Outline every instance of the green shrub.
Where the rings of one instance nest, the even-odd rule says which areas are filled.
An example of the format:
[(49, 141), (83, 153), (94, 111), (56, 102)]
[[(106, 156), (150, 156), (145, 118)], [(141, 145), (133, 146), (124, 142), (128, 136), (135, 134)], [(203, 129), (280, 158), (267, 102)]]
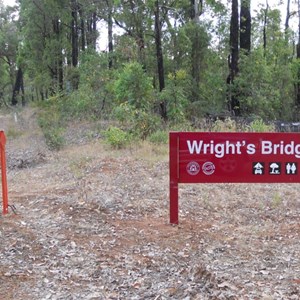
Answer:
[(56, 110), (54, 106), (53, 105), (51, 112), (50, 109), (44, 111), (39, 114), (38, 123), (41, 128), (45, 138), (46, 143), (51, 150), (58, 150), (62, 148), (64, 144), (65, 141), (63, 136), (64, 130), (61, 121), (61, 117), (60, 113)]
[(149, 135), (155, 132), (159, 127), (161, 123), (161, 120), (159, 116), (154, 114), (148, 113), (144, 111), (136, 110), (134, 114), (134, 117), (132, 121), (132, 131), (133, 135), (138, 137), (142, 139), (146, 139)]
[(168, 120), (173, 124), (180, 124), (186, 120), (186, 115), (188, 103), (186, 88), (190, 87), (190, 83), (187, 78), (188, 78), (187, 73), (183, 70), (179, 70), (175, 73), (168, 74), (168, 80), (165, 89), (159, 93), (158, 97), (160, 101), (167, 104), (167, 110)]
[(64, 119), (95, 120), (99, 119), (103, 117), (107, 117), (110, 112), (111, 108), (114, 104), (114, 92), (112, 88), (114, 82), (113, 78), (114, 74), (111, 70), (107, 70), (107, 54), (97, 53), (89, 49), (80, 55), (81, 62), (78, 68), (67, 68), (66, 87), (67, 96), (60, 102), (61, 110)]
[(104, 136), (106, 141), (112, 148), (117, 149), (125, 148), (130, 142), (131, 138), (131, 136), (127, 133), (121, 129), (117, 127), (112, 127), (114, 126), (110, 127), (105, 131), (104, 132)]
[(250, 123), (250, 131), (255, 132), (270, 132), (274, 131), (274, 127), (273, 125), (269, 125), (265, 123), (264, 122), (262, 119), (257, 119)]
[(135, 113), (134, 112), (134, 108), (130, 105), (127, 103), (122, 103), (114, 108), (112, 112), (112, 117), (116, 119), (118, 121), (124, 126), (131, 126), (129, 125), (133, 122)]
[(167, 144), (168, 142), (168, 133), (165, 131), (157, 131), (153, 133), (148, 138), (150, 142), (156, 145)]
[(191, 123), (187, 120), (179, 124), (171, 124), (171, 126), (169, 128), (170, 131), (196, 131), (195, 127), (193, 127)]
[(118, 104), (127, 103), (136, 109), (147, 111), (151, 108), (154, 100), (153, 94), (152, 79), (147, 76), (142, 66), (138, 62), (133, 62), (125, 65), (114, 84), (114, 90), (116, 99)]
[(127, 103), (123, 103), (114, 108), (112, 113), (112, 117), (117, 120), (121, 124), (122, 128), (124, 128), (128, 131), (134, 136), (138, 138), (145, 139), (159, 128), (161, 124), (161, 118), (157, 115), (153, 113), (139, 109), (134, 108), (133, 106)]
[(51, 150), (60, 150), (64, 145), (65, 141), (63, 135), (64, 129), (55, 127), (54, 128), (50, 128), (45, 131), (44, 132), (44, 136), (46, 140), (46, 143)]
[(236, 122), (230, 118), (227, 118), (223, 121), (219, 119), (214, 122), (212, 127), (211, 130), (211, 131), (216, 132), (233, 132), (237, 131), (237, 129)]

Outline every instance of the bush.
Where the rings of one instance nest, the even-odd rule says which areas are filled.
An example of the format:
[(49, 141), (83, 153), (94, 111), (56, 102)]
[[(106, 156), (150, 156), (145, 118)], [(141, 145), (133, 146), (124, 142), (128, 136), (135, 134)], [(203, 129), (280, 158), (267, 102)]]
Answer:
[(237, 131), (237, 129), (236, 122), (230, 118), (226, 118), (224, 121), (217, 119), (213, 124), (211, 131), (218, 132), (233, 132)]
[(157, 131), (153, 133), (148, 138), (150, 142), (156, 145), (167, 144), (168, 142), (168, 133), (164, 131)]
[(114, 109), (112, 113), (112, 117), (119, 121), (122, 127), (126, 129), (127, 131), (131, 132), (133, 136), (143, 139), (145, 139), (151, 134), (155, 132), (160, 127), (161, 123), (161, 118), (157, 115), (153, 113), (134, 108), (133, 106), (127, 103), (122, 103)]
[(264, 122), (262, 119), (257, 119), (250, 123), (250, 131), (255, 132), (271, 132), (275, 130), (273, 125), (269, 125), (265, 123)]
[(55, 110), (55, 108), (53, 105), (53, 110), (48, 109), (43, 112), (39, 114), (38, 122), (40, 127), (41, 127), (43, 133), (46, 141), (46, 143), (51, 150), (60, 150), (63, 146), (65, 141), (63, 136), (64, 130), (61, 121), (61, 117), (59, 112)]
[(138, 110), (136, 110), (132, 122), (132, 134), (142, 139), (146, 139), (149, 135), (155, 132), (159, 127), (161, 123), (161, 121), (160, 117), (154, 114), (153, 114)]
[(98, 119), (101, 117), (107, 117), (108, 112), (113, 104), (113, 91), (111, 91), (114, 73), (107, 69), (106, 65), (107, 63), (107, 59), (106, 55), (97, 53), (90, 50), (88, 50), (81, 54), (81, 62), (78, 68), (68, 68), (66, 82), (67, 88), (66, 86), (67, 97), (64, 97), (63, 101), (60, 101), (60, 108), (64, 119), (85, 119), (92, 120)]
[(61, 103), (61, 108), (64, 118), (68, 119), (72, 118), (81, 119), (93, 118), (94, 116), (98, 114), (99, 108), (100, 107), (99, 100), (94, 93), (91, 88), (86, 85), (82, 85), (79, 89), (71, 93), (70, 96), (66, 98), (64, 102)]
[(131, 136), (120, 128), (115, 127), (111, 126), (113, 127), (110, 127), (105, 131), (104, 132), (105, 139), (106, 141), (112, 148), (117, 149), (125, 148), (130, 142), (131, 138)]
[(49, 128), (48, 130), (44, 131), (44, 136), (46, 140), (46, 143), (51, 150), (60, 150), (64, 145), (65, 141), (63, 135), (63, 131), (65, 131), (61, 128)]
[(112, 112), (112, 117), (114, 118), (121, 123), (122, 126), (130, 126), (130, 125), (133, 121), (135, 113), (134, 111), (135, 111), (133, 107), (127, 103), (122, 103), (114, 108)]
[(183, 70), (179, 70), (174, 74), (170, 73), (168, 76), (168, 81), (166, 86), (164, 90), (158, 94), (159, 101), (167, 104), (167, 110), (168, 120), (173, 124), (180, 124), (186, 120), (186, 113), (188, 104), (186, 88), (191, 86), (188, 80), (186, 72)]
[(135, 62), (133, 63), (125, 64), (123, 71), (119, 74), (118, 78), (115, 82), (114, 86), (114, 90), (116, 98), (118, 104), (127, 103), (136, 109), (147, 111), (151, 108), (154, 100), (153, 95), (152, 79), (146, 75), (144, 69), (139, 63)]

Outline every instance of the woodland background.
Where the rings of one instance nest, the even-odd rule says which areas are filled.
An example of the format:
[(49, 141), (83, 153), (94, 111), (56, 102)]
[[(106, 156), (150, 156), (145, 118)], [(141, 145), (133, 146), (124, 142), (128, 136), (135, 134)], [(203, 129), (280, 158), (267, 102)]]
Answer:
[[(300, 117), (300, 38), (298, 29), (294, 30), (290, 24), (300, 23), (300, 16), (298, 11), (299, 1), (287, 1), (283, 20), (281, 10), (268, 6), (268, 1), (263, 5), (258, 5), (255, 16), (251, 16), (251, 0), (233, 0), (228, 2), (212, 0), (104, 0), (19, 0), (14, 7), (5, 6), (0, 0), (0, 107), (19, 107), (29, 104), (38, 105), (41, 109), (39, 121), (49, 145), (56, 149), (62, 145), (61, 134), (66, 122), (77, 119), (108, 120), (115, 122), (109, 133), (118, 147), (133, 137), (146, 138), (164, 129), (188, 129), (205, 119), (242, 119), (257, 120), (263, 124), (270, 121), (298, 121)], [(102, 38), (108, 39), (108, 48), (100, 51)], [(164, 139), (156, 135), (156, 139)]]
[[(285, 184), (268, 185), (232, 184), (186, 185), (180, 188), (180, 226), (169, 226), (169, 172), (167, 140), (169, 130), (273, 130), (275, 122), (299, 124), (300, 43), (297, 30), (292, 27), (299, 18), (298, 12), (286, 7), (287, 19), (283, 18), (280, 10), (266, 5), (258, 6), (255, 15), (250, 14), (250, 1), (230, 2), (187, 0), (144, 1), (138, 0), (17, 0), (17, 7), (4, 7), (0, 1), (0, 129), (6, 132), (10, 214), (0, 217), (0, 299), (14, 300), (41, 299), (199, 299), (275, 299), (300, 300), (299, 185)], [(101, 40), (108, 37), (108, 49), (102, 50)], [(114, 148), (122, 148), (114, 151), (104, 143), (103, 138)], [(299, 2), (291, 1), (291, 8)]]

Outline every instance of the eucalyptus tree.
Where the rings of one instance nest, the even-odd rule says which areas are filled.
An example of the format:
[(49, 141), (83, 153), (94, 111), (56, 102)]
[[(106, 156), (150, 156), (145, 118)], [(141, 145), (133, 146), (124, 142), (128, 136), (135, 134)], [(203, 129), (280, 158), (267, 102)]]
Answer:
[(200, 76), (201, 44), (200, 31), (200, 15), (202, 14), (203, 0), (190, 0), (190, 17), (194, 30), (194, 34), (192, 38), (191, 61), (192, 76), (194, 85), (193, 92), (194, 90), (193, 97), (193, 101), (197, 101), (199, 97), (198, 96), (199, 92)]
[[(120, 1), (118, 6), (115, 11), (114, 15), (115, 23), (129, 36), (134, 39), (137, 47), (138, 58), (138, 62), (143, 65), (145, 71), (153, 76), (154, 80), (154, 87), (158, 86), (158, 92), (161, 93), (165, 88), (165, 72), (163, 43), (164, 35), (163, 31), (170, 6), (167, 0), (163, 1), (153, 0), (147, 2), (147, 6), (144, 1), (136, 0), (138, 1), (131, 0), (129, 1)], [(167, 102), (163, 100), (159, 102), (159, 108), (161, 117), (165, 120), (167, 119)], [(155, 60), (152, 59), (152, 54)]]
[[(71, 13), (71, 27), (75, 30), (74, 34), (78, 39), (78, 47), (79, 51), (84, 51), (89, 48), (90, 49), (96, 50), (97, 46), (97, 39), (99, 35), (97, 25), (99, 20), (104, 17), (101, 14), (104, 1), (92, 0), (69, 0), (69, 4), (67, 8)], [(106, 0), (107, 2), (112, 0)]]
[(280, 10), (271, 8), (266, 0), (265, 5), (260, 5), (256, 14), (252, 19), (252, 30), (251, 52), (248, 57), (241, 56), (239, 65), (238, 88), (242, 87), (240, 96), (241, 100), (241, 108), (243, 113), (259, 115), (268, 119), (292, 119), (294, 100), (294, 91), (292, 73), (293, 68), (292, 61), (293, 49), (291, 41), (287, 37), (287, 33), (286, 28), (282, 27), (282, 16)]
[[(150, 31), (152, 35), (150, 26), (152, 25), (152, 21), (149, 17), (150, 13), (149, 8), (143, 0), (119, 0), (115, 2), (114, 22), (117, 26), (125, 32), (125, 34), (132, 38), (137, 48), (138, 61), (146, 70), (146, 56), (145, 52), (146, 48), (146, 38)], [(150, 19), (150, 24), (148, 23)]]
[(20, 50), (20, 54), (24, 62), (26, 62), (25, 70), (32, 81), (37, 92), (43, 99), (49, 91), (52, 93), (63, 89), (63, 70), (65, 57), (69, 52), (70, 47), (65, 32), (66, 28), (65, 23), (69, 24), (66, 20), (67, 12), (66, 14), (67, 0), (59, 1), (33, 0), (34, 1), (24, 0), (19, 2), (20, 8), (20, 26), (22, 30), (23, 42)]
[(290, 8), (290, 0), (287, 0), (286, 15), (285, 24), (284, 26), (285, 30), (285, 34), (289, 33), (288, 32), (288, 30), (290, 26), (289, 22), (290, 22), (291, 13)]
[(80, 62), (81, 53), (83, 53), (87, 50), (94, 53), (97, 49), (97, 39), (99, 35), (98, 33), (97, 24), (101, 18), (100, 14), (101, 10), (96, 0), (69, 0), (67, 7), (66, 5), (65, 22), (64, 26), (65, 28), (65, 33), (69, 40), (69, 47), (66, 43), (67, 49), (66, 51), (67, 55), (67, 61), (68, 69), (67, 67), (65, 77), (66, 85), (68, 88), (68, 92), (71, 90), (78, 90), (80, 79), (80, 72), (77, 68)]
[(240, 115), (240, 102), (238, 98), (238, 91), (233, 88), (234, 83), (239, 71), (238, 60), (239, 62), (239, 21), (238, 4), (238, 0), (232, 0), (231, 22), (230, 23), (230, 53), (228, 58), (229, 74), (227, 78), (228, 90), (228, 98), (229, 110), (236, 116)]
[[(16, 77), (20, 79), (20, 83), (24, 82), (23, 81), (21, 66), (18, 62), (17, 55), (18, 54), (19, 36), (16, 15), (16, 9), (13, 7), (6, 7), (5, 8), (1, 0), (0, 5), (0, 71), (0, 98), (7, 103), (9, 95), (13, 95), (11, 99), (12, 104), (16, 104), (17, 98), (16, 100), (17, 93), (21, 90), (22, 101), (24, 102), (24, 97), (23, 86), (22, 84), (18, 86), (17, 92), (13, 92), (15, 88)], [(16, 75), (19, 74), (19, 77)]]
[[(79, 14), (80, 6), (77, 0), (70, 0), (71, 18), (71, 25), (70, 23), (71, 29), (71, 35), (70, 33), (71, 39), (71, 44), (72, 52), (71, 56), (72, 66), (75, 67), (78, 65), (79, 47), (79, 26), (83, 24), (79, 24), (78, 16)], [(81, 48), (84, 49), (84, 47)]]
[(110, 0), (106, 0), (107, 8), (107, 14), (108, 40), (108, 45), (109, 59), (108, 64), (110, 70), (113, 66), (113, 49), (114, 51), (113, 44), (113, 8), (112, 1)]
[[(159, 1), (155, 0), (154, 2), (155, 30), (154, 29), (155, 35), (156, 54), (157, 64), (157, 69), (159, 84), (159, 89), (160, 93), (165, 87), (164, 63), (162, 45), (162, 32), (161, 34), (162, 26), (162, 22), (160, 16), (160, 11), (161, 9), (159, 5)], [(160, 110), (161, 115), (164, 120), (167, 120), (167, 103), (163, 100), (160, 104)]]
[[(72, 77), (73, 81), (72, 87), (76, 89), (78, 85), (78, 78), (74, 81), (74, 77), (78, 77), (76, 72), (71, 70), (75, 70), (79, 63), (80, 52), (84, 51), (88, 48), (96, 49), (96, 41), (98, 36), (96, 25), (98, 20), (95, 1), (91, 0), (24, 0), (19, 1), (20, 11), (20, 26), (22, 30), (23, 41), (20, 53), (26, 63), (26, 72), (31, 79), (40, 96), (44, 98), (48, 92), (53, 93), (64, 90), (66, 76)], [(70, 66), (67, 70), (66, 66)]]
[(251, 0), (241, 0), (240, 21), (240, 48), (245, 50), (246, 54), (250, 53), (251, 49)]
[[(295, 96), (295, 102), (298, 112), (300, 109), (300, 0), (297, 1), (298, 7), (298, 36), (296, 48), (296, 73)], [(299, 112), (297, 113), (299, 114)]]

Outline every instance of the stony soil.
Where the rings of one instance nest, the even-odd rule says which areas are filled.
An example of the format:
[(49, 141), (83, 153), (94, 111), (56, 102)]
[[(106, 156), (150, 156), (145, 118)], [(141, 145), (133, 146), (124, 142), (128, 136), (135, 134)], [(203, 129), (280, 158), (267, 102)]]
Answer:
[(15, 207), (15, 213), (10, 206), (9, 215), (0, 215), (0, 299), (26, 300), (109, 299), (252, 299), (263, 300), (280, 299), (300, 299), (300, 184), (221, 184), (180, 185), (180, 224), (176, 226), (169, 225), (168, 200), (168, 146), (154, 147), (145, 143), (125, 150), (113, 151), (104, 144), (99, 133), (100, 124), (75, 123), (66, 133), (67, 144), (63, 150), (56, 152), (49, 151), (37, 124), (35, 111), (30, 108), (17, 114), (9, 113), (0, 115), (0, 128), (4, 129), (8, 138), (6, 148), (9, 203)]

